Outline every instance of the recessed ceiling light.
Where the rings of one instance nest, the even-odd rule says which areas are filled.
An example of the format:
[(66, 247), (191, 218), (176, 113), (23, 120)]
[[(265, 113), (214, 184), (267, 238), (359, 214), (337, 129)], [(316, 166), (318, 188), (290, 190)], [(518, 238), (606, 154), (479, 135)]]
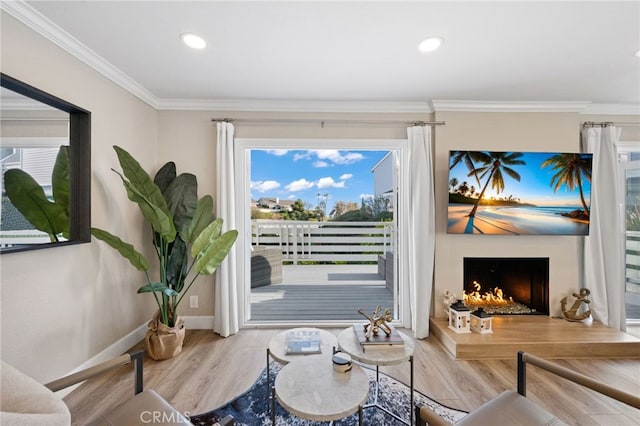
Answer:
[(635, 54), (636, 57), (640, 57), (640, 50), (638, 50)]
[(203, 38), (195, 34), (191, 33), (183, 33), (180, 37), (183, 42), (188, 46), (194, 49), (202, 49), (206, 47), (206, 43)]
[(424, 53), (433, 51), (438, 49), (442, 45), (443, 41), (442, 37), (433, 36), (427, 38), (421, 42), (418, 46), (419, 51)]

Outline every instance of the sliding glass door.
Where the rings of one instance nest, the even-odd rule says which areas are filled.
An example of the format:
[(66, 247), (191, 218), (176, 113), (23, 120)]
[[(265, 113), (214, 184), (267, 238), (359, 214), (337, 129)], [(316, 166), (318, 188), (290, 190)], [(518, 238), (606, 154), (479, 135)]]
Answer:
[[(627, 322), (628, 325), (640, 325), (640, 153), (628, 153), (626, 160), (621, 162), (624, 182), (625, 228), (625, 303)], [(633, 161), (634, 154), (638, 159)]]
[(394, 322), (403, 325), (407, 296), (403, 295), (398, 268), (400, 234), (395, 218), (400, 216), (399, 172), (406, 161), (407, 140), (251, 139), (238, 138), (236, 142), (236, 153), (241, 162), (237, 179), (242, 192), (237, 196), (237, 207), (241, 215), (238, 225), (241, 237), (237, 243), (241, 253), (242, 265), (240, 298), (243, 327), (270, 324), (347, 324), (363, 318), (358, 312), (360, 308), (370, 315), (378, 305), (391, 309)]

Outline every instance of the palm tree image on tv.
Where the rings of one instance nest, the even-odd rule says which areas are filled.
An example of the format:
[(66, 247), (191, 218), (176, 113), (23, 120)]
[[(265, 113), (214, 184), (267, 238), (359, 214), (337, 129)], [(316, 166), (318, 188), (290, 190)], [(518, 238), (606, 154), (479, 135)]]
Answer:
[(589, 218), (590, 213), (589, 208), (584, 197), (584, 193), (582, 187), (582, 174), (591, 183), (592, 157), (579, 154), (562, 153), (553, 156), (542, 163), (542, 167), (552, 166), (553, 170), (557, 171), (553, 177), (551, 182), (555, 192), (563, 185), (572, 191), (576, 188), (578, 188), (584, 215)]
[(488, 185), (491, 183), (491, 188), (495, 190), (498, 194), (504, 190), (505, 186), (503, 171), (509, 176), (519, 182), (521, 177), (516, 171), (506, 166), (521, 165), (527, 164), (523, 161), (518, 159), (524, 154), (520, 153), (491, 152), (487, 153), (479, 153), (476, 156), (484, 165), (475, 169), (473, 173), (476, 175), (480, 174), (480, 179), (484, 178), (487, 173), (490, 173), (473, 208), (469, 214), (470, 217), (474, 217), (477, 211), (479, 205), (482, 200)]
[[(455, 234), (520, 235), (588, 235), (591, 185), (592, 154), (570, 153), (467, 151), (450, 151), (449, 166), (449, 199), (447, 232)], [(479, 193), (474, 184), (478, 183)]]

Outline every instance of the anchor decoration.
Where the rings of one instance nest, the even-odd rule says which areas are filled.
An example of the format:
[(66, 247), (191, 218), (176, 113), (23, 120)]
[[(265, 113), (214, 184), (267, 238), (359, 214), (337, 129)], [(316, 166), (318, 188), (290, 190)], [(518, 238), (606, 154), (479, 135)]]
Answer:
[(573, 293), (573, 295), (576, 299), (568, 310), (566, 307), (567, 303), (567, 297), (562, 298), (561, 302), (561, 309), (566, 320), (570, 321), (577, 322), (587, 319), (591, 315), (591, 311), (590, 309), (578, 315), (578, 311), (583, 303), (587, 304), (587, 307), (590, 302), (587, 298), (590, 294), (590, 290), (585, 288), (581, 288), (579, 293)]
[(365, 324), (364, 325), (365, 336), (368, 340), (373, 335), (377, 336), (380, 329), (384, 331), (387, 336), (390, 336), (392, 331), (390, 326), (386, 323), (392, 321), (391, 309), (387, 309), (382, 313), (382, 306), (377, 306), (373, 313), (373, 315), (371, 316), (365, 313), (363, 309), (358, 309), (357, 313), (359, 313), (369, 320), (369, 323)]

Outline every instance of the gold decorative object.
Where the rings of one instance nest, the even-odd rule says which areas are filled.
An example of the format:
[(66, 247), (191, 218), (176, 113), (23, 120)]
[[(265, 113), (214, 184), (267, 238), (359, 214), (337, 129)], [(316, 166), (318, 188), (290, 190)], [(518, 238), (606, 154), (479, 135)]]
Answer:
[(586, 297), (590, 295), (590, 290), (585, 288), (581, 288), (579, 293), (573, 293), (573, 295), (576, 299), (572, 304), (571, 308), (567, 309), (566, 307), (567, 303), (567, 297), (564, 297), (561, 301), (561, 309), (566, 320), (576, 322), (578, 322), (588, 318), (591, 314), (591, 310), (588, 310), (578, 315), (578, 311), (583, 303), (588, 305), (591, 301)]
[(357, 313), (359, 313), (369, 320), (369, 323), (365, 324), (364, 325), (365, 336), (368, 340), (373, 334), (377, 336), (380, 329), (384, 331), (387, 336), (391, 336), (391, 328), (387, 323), (392, 321), (391, 309), (386, 309), (382, 314), (382, 307), (378, 305), (374, 311), (372, 317), (366, 314), (363, 309), (358, 309)]

